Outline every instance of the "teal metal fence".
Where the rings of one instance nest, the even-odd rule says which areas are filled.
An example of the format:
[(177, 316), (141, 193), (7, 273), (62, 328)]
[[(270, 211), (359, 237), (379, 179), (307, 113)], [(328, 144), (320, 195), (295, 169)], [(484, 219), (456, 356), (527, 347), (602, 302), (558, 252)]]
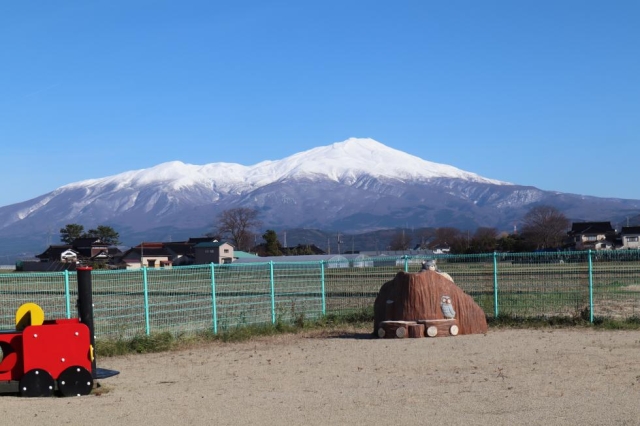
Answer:
[[(417, 272), (427, 257), (375, 257), (350, 263), (314, 262), (274, 262), (219, 265), (201, 265), (160, 269), (149, 268), (111, 271), (94, 270), (92, 274), (95, 330), (98, 338), (129, 338), (136, 335), (167, 331), (176, 334), (207, 330), (218, 333), (239, 327), (319, 318), (324, 315), (348, 313), (371, 307), (382, 284), (392, 279), (398, 271)], [(625, 319), (640, 316), (640, 251), (579, 252), (461, 255), (436, 255), (438, 268), (452, 276), (456, 284), (480, 305), (488, 317), (507, 315), (518, 318), (564, 316), (583, 316), (593, 321), (597, 318)], [(35, 302), (44, 309), (46, 318), (68, 318), (76, 315), (77, 284), (75, 271), (51, 273), (20, 273), (0, 274), (0, 328), (14, 328), (16, 310), (22, 303)]]

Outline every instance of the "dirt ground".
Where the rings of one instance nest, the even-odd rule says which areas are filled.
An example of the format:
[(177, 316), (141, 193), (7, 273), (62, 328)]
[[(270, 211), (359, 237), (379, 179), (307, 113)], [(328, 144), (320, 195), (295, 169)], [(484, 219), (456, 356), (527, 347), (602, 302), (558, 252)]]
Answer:
[(360, 425), (385, 424), (408, 425), (445, 424), (500, 425), (640, 425), (640, 331), (598, 331), (582, 329), (491, 330), (487, 334), (436, 338), (406, 339), (373, 339), (363, 330), (353, 330), (344, 334), (320, 333), (280, 336), (239, 343), (220, 343), (167, 353), (97, 359), (99, 367), (120, 370), (121, 375), (100, 381), (105, 394), (71, 398), (25, 398), (2, 396), (2, 424), (11, 425), (295, 425)]

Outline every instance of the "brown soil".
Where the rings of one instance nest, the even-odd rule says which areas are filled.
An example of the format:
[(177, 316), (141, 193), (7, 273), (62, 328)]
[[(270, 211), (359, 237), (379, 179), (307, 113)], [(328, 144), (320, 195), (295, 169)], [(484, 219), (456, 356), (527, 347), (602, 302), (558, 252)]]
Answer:
[(316, 333), (263, 338), (241, 343), (219, 343), (167, 353), (98, 359), (99, 366), (119, 370), (121, 374), (100, 382), (105, 393), (73, 398), (32, 399), (4, 396), (1, 401), (3, 424), (12, 425), (237, 425), (359, 425), (386, 424), (411, 425), (440, 424), (507, 425), (633, 425), (640, 424), (640, 362), (640, 331), (598, 331), (585, 329), (491, 330), (487, 334), (415, 339), (372, 339), (368, 330), (357, 330), (346, 334)]

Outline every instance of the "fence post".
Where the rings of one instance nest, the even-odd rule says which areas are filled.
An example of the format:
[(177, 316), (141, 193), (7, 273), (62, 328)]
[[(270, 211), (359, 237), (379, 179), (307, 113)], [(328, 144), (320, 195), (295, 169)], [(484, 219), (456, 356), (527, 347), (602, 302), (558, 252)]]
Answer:
[(594, 310), (593, 299), (593, 271), (592, 254), (591, 250), (588, 250), (588, 264), (589, 270), (588, 274), (589, 278), (589, 302), (590, 318), (590, 322), (593, 323), (594, 319), (594, 315), (593, 308)]
[(494, 316), (496, 319), (499, 315), (498, 294), (498, 280), (497, 257), (497, 253), (493, 251), (493, 270), (494, 292)]
[[(92, 268), (87, 266), (82, 266), (77, 268), (78, 294), (77, 306), (79, 319), (81, 323), (85, 324), (89, 330), (90, 344), (92, 348), (96, 348), (95, 339), (95, 334), (94, 317), (92, 291)], [(91, 361), (92, 371), (92, 376), (95, 380), (97, 372), (95, 356)], [(61, 361), (64, 362), (64, 357)]]
[(321, 272), (321, 276), (322, 298), (322, 315), (325, 316), (326, 314), (326, 296), (325, 277), (325, 273), (324, 266), (325, 262), (321, 260), (320, 262)]
[(144, 300), (145, 322), (145, 331), (146, 335), (150, 335), (150, 328), (149, 307), (148, 282), (147, 267), (143, 265), (142, 269), (143, 275), (143, 282)]
[(64, 277), (65, 295), (66, 309), (66, 313), (67, 319), (71, 319), (71, 310), (70, 297), (69, 276), (69, 272), (66, 268), (64, 271)]
[(213, 328), (214, 334), (218, 334), (217, 311), (216, 296), (215, 279), (214, 264), (215, 263), (211, 262), (210, 267), (211, 284), (212, 298), (212, 306)]
[(275, 296), (274, 271), (274, 262), (270, 260), (269, 264), (270, 268), (270, 281), (271, 299), (272, 321), (273, 324), (277, 323), (276, 322), (276, 317)]
[(405, 273), (409, 272), (408, 267), (408, 256), (406, 254), (403, 256), (404, 262), (404, 271)]

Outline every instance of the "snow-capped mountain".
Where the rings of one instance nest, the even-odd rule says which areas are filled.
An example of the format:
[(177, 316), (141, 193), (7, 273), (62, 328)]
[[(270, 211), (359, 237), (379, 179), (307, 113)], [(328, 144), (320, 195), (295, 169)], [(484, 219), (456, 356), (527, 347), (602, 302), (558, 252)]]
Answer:
[(130, 188), (142, 188), (150, 185), (159, 184), (166, 185), (167, 192), (196, 187), (206, 188), (216, 193), (247, 192), (286, 179), (305, 179), (328, 180), (348, 184), (355, 182), (362, 176), (378, 178), (424, 181), (435, 178), (448, 178), (501, 185), (508, 183), (490, 179), (446, 165), (430, 162), (388, 147), (372, 139), (351, 138), (345, 141), (299, 153), (279, 161), (265, 161), (252, 166), (245, 166), (229, 163), (213, 163), (202, 166), (187, 164), (177, 161), (165, 163), (151, 168), (128, 172), (105, 178), (88, 180), (70, 184), (62, 187), (52, 193), (79, 188), (91, 190), (109, 187), (117, 191)]
[(124, 243), (136, 243), (140, 238), (161, 240), (189, 233), (198, 235), (214, 229), (217, 215), (230, 208), (245, 206), (259, 208), (265, 228), (277, 229), (298, 227), (347, 230), (352, 232), (401, 226), (453, 226), (465, 229), (487, 226), (509, 229), (535, 202), (555, 205), (572, 219), (611, 220), (638, 212), (640, 201), (598, 198), (544, 191), (487, 178), (447, 165), (430, 162), (386, 146), (374, 140), (352, 138), (345, 141), (299, 153), (281, 160), (261, 162), (253, 166), (225, 163), (195, 165), (174, 161), (146, 169), (131, 171), (108, 177), (71, 183), (34, 199), (0, 208), (0, 241), (38, 240), (41, 246), (47, 235), (52, 243), (58, 243), (57, 231), (68, 223), (80, 223), (87, 229), (101, 224), (112, 226), (119, 231)]

